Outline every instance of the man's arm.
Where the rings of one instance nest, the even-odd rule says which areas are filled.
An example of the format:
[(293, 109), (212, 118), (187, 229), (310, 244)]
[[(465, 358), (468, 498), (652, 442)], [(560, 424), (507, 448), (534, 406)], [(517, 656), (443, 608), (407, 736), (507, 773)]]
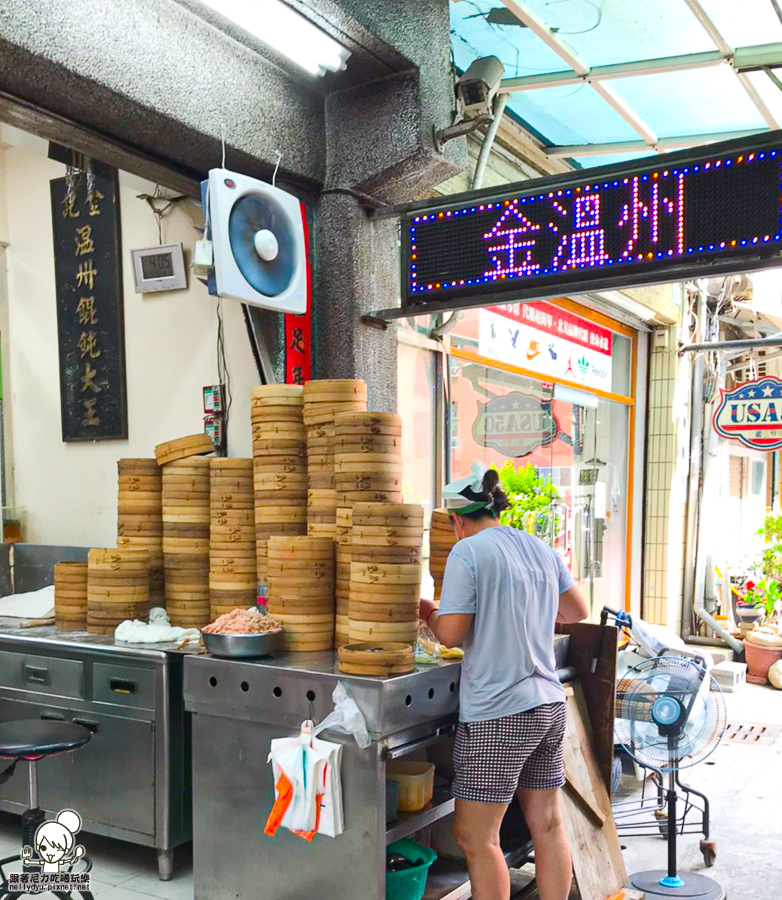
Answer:
[(474, 614), (445, 614), (441, 616), (432, 602), (428, 600), (421, 600), (419, 611), (420, 618), (424, 620), (440, 643), (447, 647), (458, 647), (462, 645), (473, 627)]
[(574, 586), (560, 594), (557, 622), (564, 624), (573, 624), (582, 621), (587, 618), (589, 611), (588, 606), (578, 586)]

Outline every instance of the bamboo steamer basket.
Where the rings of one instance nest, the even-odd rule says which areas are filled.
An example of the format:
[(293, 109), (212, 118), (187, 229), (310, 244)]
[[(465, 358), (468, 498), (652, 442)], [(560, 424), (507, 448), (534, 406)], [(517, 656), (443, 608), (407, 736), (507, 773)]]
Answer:
[(447, 559), (451, 549), (457, 540), (452, 528), (447, 510), (441, 509), (433, 510), (430, 535), (430, 549), (429, 570), (434, 582), (434, 601), (439, 601), (441, 595), (444, 573)]
[(356, 620), (351, 617), (349, 621), (349, 633), (351, 641), (381, 642), (386, 641), (415, 644), (417, 638), (418, 626), (417, 614), (415, 618), (408, 623), (400, 622), (368, 622)]
[(85, 630), (87, 625), (87, 562), (61, 562), (54, 565), (54, 579), (55, 595), (54, 599), (55, 615), (55, 627), (64, 630)]
[(94, 549), (89, 551), (87, 566), (87, 593), (86, 616), (87, 630), (102, 629), (114, 629), (121, 622), (128, 618), (147, 617), (150, 604), (150, 558), (147, 550), (121, 549), (110, 550)]
[(268, 540), (266, 572), (268, 586), (267, 607), (270, 615), (280, 621), (284, 629), (283, 644), (291, 653), (330, 649), (333, 645), (335, 618), (334, 593), (334, 544), (332, 540), (312, 537), (288, 537), (274, 536)]
[(384, 643), (352, 643), (340, 648), (338, 654), (338, 664), (341, 671), (347, 674), (373, 676), (383, 676), (409, 673), (414, 670), (414, 653), (412, 647), (404, 643), (388, 642)]
[(197, 456), (214, 453), (214, 444), (209, 436), (203, 433), (180, 438), (157, 445), (155, 449), (155, 456), (158, 464), (162, 465), (189, 457)]

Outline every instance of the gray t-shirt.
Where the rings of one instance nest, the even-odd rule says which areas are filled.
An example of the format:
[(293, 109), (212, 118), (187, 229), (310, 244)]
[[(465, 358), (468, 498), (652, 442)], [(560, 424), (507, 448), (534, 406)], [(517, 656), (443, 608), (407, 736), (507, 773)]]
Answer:
[(516, 714), (544, 704), (564, 701), (564, 691), (557, 677), (553, 643), (560, 594), (570, 589), (574, 582), (558, 555), (537, 537), (510, 527), (499, 526), (487, 528), (455, 544), (448, 557), (441, 595), (440, 614), (475, 614), (474, 626), (465, 642), (460, 697), (460, 721), (465, 722), (485, 721)]

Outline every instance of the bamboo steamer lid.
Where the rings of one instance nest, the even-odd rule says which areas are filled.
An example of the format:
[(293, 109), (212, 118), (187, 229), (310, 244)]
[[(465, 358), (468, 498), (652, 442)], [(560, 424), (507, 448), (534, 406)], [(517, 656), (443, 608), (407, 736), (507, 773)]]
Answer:
[(155, 449), (155, 456), (159, 465), (163, 465), (190, 457), (213, 453), (215, 449), (214, 444), (208, 435), (201, 433), (180, 438), (157, 445)]
[(120, 475), (133, 472), (140, 472), (144, 474), (154, 474), (158, 468), (157, 459), (151, 458), (119, 458), (117, 464), (118, 472)]
[(255, 386), (250, 393), (253, 400), (275, 397), (290, 398), (297, 398), (302, 401), (304, 393), (303, 385), (275, 383)]
[(341, 671), (348, 674), (371, 676), (381, 676), (405, 674), (414, 670), (414, 653), (412, 647), (405, 643), (389, 642), (385, 643), (353, 643), (340, 647), (338, 653), (338, 664)]

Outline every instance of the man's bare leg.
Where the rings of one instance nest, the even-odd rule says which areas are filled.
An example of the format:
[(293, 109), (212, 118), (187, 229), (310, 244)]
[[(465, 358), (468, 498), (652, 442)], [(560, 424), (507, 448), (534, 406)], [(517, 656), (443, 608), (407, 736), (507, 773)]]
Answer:
[(526, 822), (531, 832), (535, 853), (536, 882), (540, 900), (568, 900), (572, 878), (572, 861), (561, 809), (560, 790), (538, 791), (519, 789), (517, 795)]
[(454, 831), (457, 842), (466, 857), (471, 881), (472, 900), (510, 900), (510, 879), (507, 865), (500, 847), (499, 830), (509, 804), (496, 804), (457, 800), (455, 805)]

